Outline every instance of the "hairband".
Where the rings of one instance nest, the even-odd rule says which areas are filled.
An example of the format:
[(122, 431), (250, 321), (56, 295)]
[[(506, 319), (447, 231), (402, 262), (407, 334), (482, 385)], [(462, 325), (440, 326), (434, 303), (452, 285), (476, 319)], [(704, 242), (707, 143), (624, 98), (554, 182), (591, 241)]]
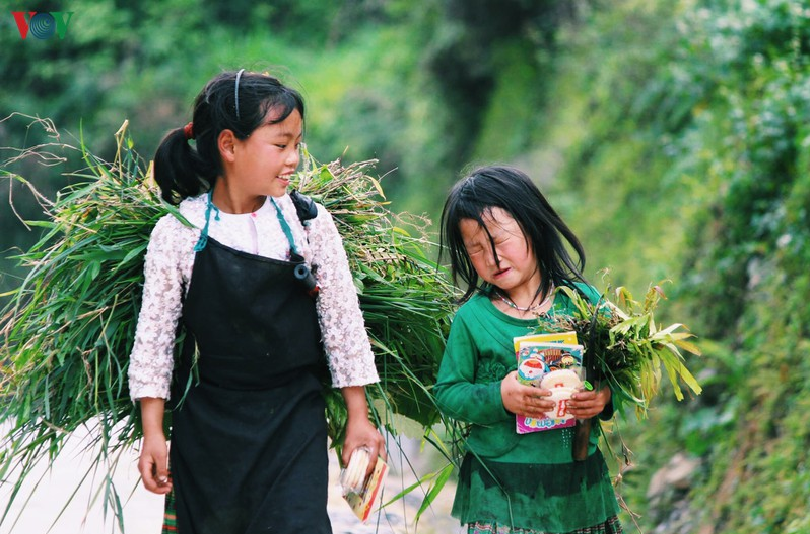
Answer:
[(241, 77), (245, 70), (246, 69), (241, 69), (236, 75), (234, 91), (235, 105), (235, 112), (237, 120), (241, 120), (240, 114), (239, 103), (239, 86)]
[(185, 135), (186, 140), (191, 140), (195, 139), (193, 129), (193, 124), (194, 123), (190, 122), (183, 127), (183, 131)]

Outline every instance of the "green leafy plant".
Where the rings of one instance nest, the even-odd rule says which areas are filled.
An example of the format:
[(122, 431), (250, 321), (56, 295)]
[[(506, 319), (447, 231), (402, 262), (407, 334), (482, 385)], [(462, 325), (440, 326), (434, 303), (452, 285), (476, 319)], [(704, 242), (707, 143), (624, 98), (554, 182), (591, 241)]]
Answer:
[[(0, 441), (0, 481), (13, 483), (12, 496), (0, 520), (4, 522), (25, 478), (40, 461), (53, 462), (63, 449), (67, 437), (80, 427), (88, 427), (91, 444), (100, 446), (90, 469), (107, 468), (102, 483), (106, 509), (112, 509), (123, 532), (122, 504), (110, 474), (122, 452), (137, 443), (141, 435), (138, 409), (130, 400), (126, 377), (143, 284), (142, 262), (151, 230), (159, 218), (169, 213), (183, 220), (177, 208), (162, 202), (148, 166), (136, 153), (125, 122), (116, 135), (117, 153), (111, 164), (94, 155), (82, 142), (78, 149), (58, 144), (84, 163), (84, 171), (69, 173), (75, 184), (60, 191), (53, 202), (41, 199), (47, 219), (26, 223), (44, 229), (41, 241), (16, 257), (28, 272), (2, 314), (0, 360), (0, 424), (5, 429)], [(303, 166), (296, 178), (296, 186), (330, 209), (344, 241), (367, 328), (381, 376), (379, 386), (367, 388), (372, 416), (396, 438), (404, 425), (419, 429), (428, 441), (436, 442), (432, 426), (443, 421), (429, 394), (449, 327), (453, 291), (442, 269), (427, 258), (426, 250), (431, 246), (423, 219), (391, 213), (379, 181), (370, 175), (374, 160), (344, 166), (339, 160), (323, 166), (305, 150)], [(346, 415), (339, 393), (324, 383), (330, 438), (339, 448)], [(3, 167), (2, 176), (31, 186), (26, 180)]]
[(626, 288), (620, 286), (613, 291), (617, 302), (610, 301), (605, 295), (596, 305), (588, 302), (582, 295), (568, 287), (559, 288), (574, 302), (575, 311), (571, 316), (553, 319), (552, 327), (560, 331), (574, 330), (584, 347), (586, 359), (591, 358), (598, 375), (606, 380), (613, 393), (614, 404), (620, 412), (626, 404), (634, 405), (638, 418), (645, 416), (652, 400), (659, 393), (663, 372), (667, 375), (678, 401), (683, 399), (682, 383), (695, 394), (700, 394), (701, 388), (685, 364), (682, 350), (699, 356), (700, 349), (688, 339), (693, 337), (680, 322), (664, 326), (655, 321), (655, 311), (661, 299), (666, 297), (660, 285), (650, 286), (643, 303), (637, 302)]

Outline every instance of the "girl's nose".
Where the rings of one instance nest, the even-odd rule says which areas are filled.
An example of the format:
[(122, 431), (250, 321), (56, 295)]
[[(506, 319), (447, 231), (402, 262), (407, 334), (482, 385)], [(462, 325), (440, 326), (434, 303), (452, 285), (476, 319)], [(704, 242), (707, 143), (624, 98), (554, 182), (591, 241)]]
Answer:
[(487, 255), (487, 265), (490, 266), (499, 266), (499, 264), (500, 260), (496, 250), (495, 252), (493, 249), (492, 254)]
[(300, 158), (299, 149), (291, 150), (285, 161), (286, 165), (294, 167), (297, 167)]

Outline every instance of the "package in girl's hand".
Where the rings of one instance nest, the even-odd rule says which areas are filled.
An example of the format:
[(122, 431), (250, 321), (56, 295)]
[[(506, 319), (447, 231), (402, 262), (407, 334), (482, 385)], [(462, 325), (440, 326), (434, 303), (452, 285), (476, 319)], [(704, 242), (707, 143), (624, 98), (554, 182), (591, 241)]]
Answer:
[(377, 458), (374, 470), (368, 477), (364, 476), (369, 461), (367, 449), (361, 448), (354, 451), (347, 467), (341, 472), (340, 481), (343, 491), (343, 496), (356, 516), (362, 521), (366, 521), (371, 512), (379, 503), (389, 465), (381, 457)]
[(555, 401), (556, 405), (554, 409), (546, 413), (544, 418), (534, 418), (517, 415), (516, 429), (519, 434), (570, 427), (576, 425), (576, 419), (566, 411), (566, 404), (571, 395), (583, 386), (582, 355), (583, 347), (577, 343), (576, 333), (568, 332), (560, 334), (545, 334), (515, 338), (515, 344), (518, 367), (518, 380), (524, 384), (549, 389), (552, 393), (550, 399)]

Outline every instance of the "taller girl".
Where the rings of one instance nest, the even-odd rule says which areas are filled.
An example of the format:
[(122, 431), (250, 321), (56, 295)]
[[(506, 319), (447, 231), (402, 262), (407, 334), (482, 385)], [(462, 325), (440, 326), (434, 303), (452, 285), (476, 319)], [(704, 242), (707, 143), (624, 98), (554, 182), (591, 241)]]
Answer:
[[(453, 187), (442, 214), (442, 240), (449, 250), (453, 275), (464, 283), (463, 304), (455, 316), (434, 391), (438, 404), (448, 416), (472, 424), (452, 514), (468, 526), (469, 534), (497, 533), (544, 534), (611, 534), (623, 531), (617, 518), (618, 508), (604, 460), (597, 447), (598, 432), (592, 433), (586, 460), (572, 461), (572, 429), (550, 430), (518, 435), (515, 414), (541, 419), (554, 405), (549, 390), (518, 383), (513, 338), (533, 333), (544, 317), (572, 313), (573, 305), (563, 292), (554, 292), (555, 287), (567, 286), (585, 294), (595, 304), (599, 293), (584, 282), (581, 272), (585, 259), (582, 245), (527, 176), (516, 168), (486, 167), (473, 172)], [(567, 403), (569, 413), (580, 419), (611, 416), (610, 389), (579, 392)], [(572, 260), (567, 245), (578, 255), (579, 261)]]
[[(284, 532), (331, 533), (326, 507), (328, 466), (325, 409), (319, 376), (329, 367), (334, 387), (340, 387), (349, 412), (343, 456), (344, 464), (356, 447), (367, 446), (373, 458), (384, 453), (382, 436), (369, 421), (363, 386), (379, 381), (341, 240), (330, 214), (321, 206), (292, 200), (286, 190), (297, 167), (304, 120), (304, 104), (299, 94), (272, 76), (242, 71), (221, 73), (209, 82), (195, 100), (192, 122), (167, 134), (155, 154), (154, 175), (165, 200), (176, 204), (190, 227), (171, 214), (160, 219), (153, 230), (146, 254), (143, 298), (129, 370), (131, 397), (140, 401), (144, 435), (139, 467), (145, 488), (157, 494), (176, 494), (177, 527), (180, 534)], [(172, 398), (171, 478), (167, 471), (167, 446), (163, 428), (165, 402)], [(174, 351), (179, 322), (185, 331), (184, 351), (175, 366)], [(315, 273), (308, 284), (297, 275)]]

